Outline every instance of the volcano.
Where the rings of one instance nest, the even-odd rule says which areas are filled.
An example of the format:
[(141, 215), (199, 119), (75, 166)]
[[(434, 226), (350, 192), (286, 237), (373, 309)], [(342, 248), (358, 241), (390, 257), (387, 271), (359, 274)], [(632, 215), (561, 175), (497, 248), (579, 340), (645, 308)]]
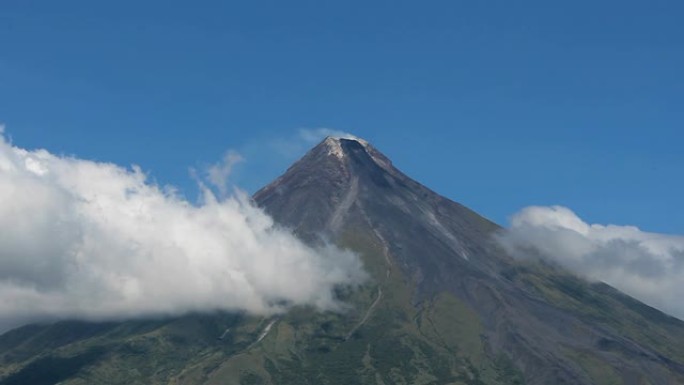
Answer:
[(684, 384), (684, 322), (643, 304), (603, 283), (590, 283), (554, 265), (537, 259), (515, 260), (496, 243), (497, 234), (505, 230), (471, 210), (436, 193), (397, 170), (386, 156), (362, 139), (329, 137), (312, 149), (281, 176), (252, 197), (275, 221), (311, 245), (334, 244), (358, 253), (370, 278), (359, 288), (341, 287), (334, 294), (349, 307), (343, 312), (322, 312), (309, 308), (294, 308), (279, 316), (265, 318), (233, 313), (195, 314), (168, 319), (97, 323), (63, 321), (47, 325), (29, 325), (0, 335), (0, 384), (300, 384)]

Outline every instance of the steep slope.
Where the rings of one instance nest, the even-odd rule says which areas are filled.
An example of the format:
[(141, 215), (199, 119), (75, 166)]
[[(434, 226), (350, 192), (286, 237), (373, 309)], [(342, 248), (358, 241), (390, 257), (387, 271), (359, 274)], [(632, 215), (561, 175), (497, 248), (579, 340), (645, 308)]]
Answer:
[[(492, 242), (497, 226), (464, 207), (440, 196), (412, 180), (393, 167), (389, 160), (364, 141), (328, 138), (272, 184), (257, 193), (254, 198), (278, 221), (296, 229), (305, 238), (323, 237), (338, 241), (353, 233), (372, 233), (385, 250), (388, 266), (397, 265), (397, 272), (413, 290), (411, 294), (412, 304), (420, 309), (448, 292), (475, 312), (483, 329), (482, 336), (493, 360), (498, 352), (506, 354), (523, 370), (530, 383), (592, 383), (592, 372), (611, 373), (615, 379), (625, 382), (651, 379), (652, 383), (680, 383), (682, 353), (658, 349), (670, 345), (667, 338), (682, 337), (682, 324), (668, 317), (658, 342), (655, 335), (638, 335), (642, 324), (653, 323), (653, 319), (643, 320), (637, 308), (626, 306), (625, 297), (597, 285), (590, 285), (555, 268), (538, 264), (520, 265), (511, 260)], [(315, 194), (319, 197), (314, 201), (305, 199)], [(678, 360), (668, 359), (674, 353)]]
[(435, 282), (425, 283), (434, 291), (456, 279), (458, 274), (490, 273), (499, 261), (497, 250), (490, 250), (490, 234), (499, 227), (470, 210), (438, 195), (398, 171), (385, 156), (363, 141), (327, 138), (273, 183), (256, 193), (254, 199), (280, 223), (292, 228), (303, 238), (310, 239), (321, 236), (335, 239), (346, 231), (362, 226), (373, 232), (387, 245), (392, 245), (392, 253), (406, 273), (438, 278)]
[(0, 384), (54, 384), (133, 383), (212, 384), (668, 384), (684, 384), (684, 324), (605, 285), (588, 283), (543, 262), (520, 262), (507, 257), (492, 239), (500, 227), (466, 208), (435, 193), (399, 172), (385, 156), (363, 140), (327, 138), (298, 161), (281, 177), (255, 194), (254, 198), (279, 224), (293, 229), (298, 236), (310, 243), (331, 242), (359, 253), (371, 278), (357, 290), (341, 287), (336, 294), (350, 306), (343, 313), (322, 312), (300, 307), (280, 316), (266, 319), (244, 315), (216, 313), (157, 320), (142, 320), (112, 323), (61, 322), (50, 325), (30, 325), (0, 336)]

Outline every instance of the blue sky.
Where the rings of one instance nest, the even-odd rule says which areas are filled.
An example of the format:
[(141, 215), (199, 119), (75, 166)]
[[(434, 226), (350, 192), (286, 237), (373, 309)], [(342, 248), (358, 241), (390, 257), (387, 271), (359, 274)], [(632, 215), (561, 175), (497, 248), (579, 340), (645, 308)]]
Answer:
[[(684, 73), (684, 4), (680, 1), (428, 1), (343, 1), (161, 2), (24, 1), (6, 0), (0, 4), (0, 117), (15, 145), (125, 165), (138, 164), (161, 184), (173, 184), (192, 195), (195, 188), (187, 170), (216, 162), (228, 148), (241, 152), (248, 159), (236, 171), (235, 182), (251, 192), (279, 174), (304, 150), (297, 138), (298, 129), (326, 127), (353, 133), (370, 141), (409, 175), (442, 194), (466, 205), (500, 223), (525, 205), (567, 205), (589, 222), (635, 225), (650, 231), (684, 234), (684, 152)], [(281, 154), (273, 148), (287, 145), (295, 150)]]

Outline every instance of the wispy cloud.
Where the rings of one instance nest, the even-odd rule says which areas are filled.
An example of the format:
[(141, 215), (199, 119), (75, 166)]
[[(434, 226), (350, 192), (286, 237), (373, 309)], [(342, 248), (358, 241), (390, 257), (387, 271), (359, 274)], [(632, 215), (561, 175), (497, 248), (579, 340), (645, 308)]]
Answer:
[(328, 136), (333, 137), (347, 139), (360, 139), (354, 135), (347, 132), (329, 128), (303, 128), (299, 130), (299, 136), (305, 143), (310, 144), (308, 145), (317, 143), (321, 141)]
[(237, 164), (245, 160), (240, 154), (232, 150), (230, 150), (225, 153), (223, 158), (221, 161), (210, 166), (207, 171), (207, 176), (209, 181), (220, 193), (222, 197), (226, 196), (228, 192), (228, 180), (236, 164)]
[(255, 139), (238, 147), (238, 152), (244, 156), (245, 160), (244, 164), (239, 164), (231, 169), (230, 180), (253, 191), (263, 186), (285, 171), (284, 165), (289, 165), (305, 154), (309, 150), (328, 136), (359, 139), (351, 133), (329, 128), (301, 128), (292, 131), (290, 135), (278, 137), (270, 136)]
[[(289, 160), (303, 155), (309, 149), (329, 136), (333, 137), (349, 139), (359, 139), (358, 137), (350, 133), (339, 130), (328, 128), (300, 128), (291, 136), (274, 139), (272, 139), (265, 144), (269, 147), (272, 148), (274, 152), (280, 156)], [(263, 147), (263, 143), (260, 143), (261, 147)]]
[[(361, 263), (355, 254), (332, 247), (314, 249), (302, 243), (286, 230), (274, 225), (273, 220), (251, 202), (241, 191), (218, 198), (208, 189), (204, 188), (202, 204), (195, 205), (174, 194), (173, 190), (152, 184), (141, 169), (54, 155), (45, 150), (27, 150), (15, 146), (0, 137), (0, 297), (0, 323), (45, 318), (107, 319), (219, 309), (238, 310), (261, 314), (278, 312), (290, 305), (313, 305), (325, 310), (338, 307), (331, 290), (335, 285), (358, 283), (364, 276)], [(223, 192), (232, 166), (241, 157), (228, 152), (222, 163), (208, 169), (209, 179)]]
[(679, 236), (645, 232), (634, 226), (604, 225), (586, 223), (568, 208), (557, 206), (551, 207), (528, 207), (513, 216), (510, 228), (505, 231), (499, 239), (512, 255), (522, 258), (537, 256), (555, 261), (565, 267), (592, 280), (603, 281), (652, 306), (684, 319), (684, 304), (681, 300), (681, 294), (684, 290), (684, 236)]

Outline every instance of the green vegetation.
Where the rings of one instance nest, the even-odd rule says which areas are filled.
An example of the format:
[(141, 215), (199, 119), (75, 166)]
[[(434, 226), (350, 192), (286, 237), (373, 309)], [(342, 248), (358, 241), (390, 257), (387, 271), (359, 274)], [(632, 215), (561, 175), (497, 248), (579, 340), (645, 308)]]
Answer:
[(105, 354), (105, 349), (101, 348), (93, 348), (74, 356), (69, 357), (51, 356), (44, 357), (31, 361), (25, 368), (10, 375), (2, 381), (2, 385), (23, 385), (27, 384), (40, 385), (51, 385), (55, 383), (66, 379), (76, 374), (84, 367), (93, 363)]
[[(346, 384), (441, 384), (447, 382), (458, 384), (505, 384), (505, 380), (495, 378), (496, 364), (487, 358), (481, 339), (482, 327), (476, 314), (453, 295), (441, 295), (416, 307), (411, 304), (413, 288), (399, 270), (387, 264), (381, 244), (370, 234), (348, 233), (343, 236), (343, 245), (358, 250), (372, 275), (370, 280), (359, 290), (339, 290), (351, 308), (343, 313), (322, 313), (309, 308), (296, 308), (277, 320), (267, 336), (257, 344), (253, 343), (271, 320), (220, 313), (209, 315), (190, 315), (171, 320), (141, 321), (101, 325), (69, 335), (53, 329), (60, 326), (44, 327), (43, 335), (55, 332), (60, 338), (47, 338), (51, 343), (48, 355), (35, 357), (35, 347), (44, 347), (46, 340), (37, 338), (26, 347), (23, 356), (21, 346), (10, 349), (2, 357), (7, 374), (0, 384), (37, 383), (87, 384), (96, 383), (156, 384)], [(1, 343), (11, 344), (13, 336), (9, 334)], [(73, 327), (67, 325), (62, 328), (72, 331)], [(376, 308), (369, 310), (376, 300)], [(351, 329), (356, 331), (347, 338)]]
[(501, 383), (512, 385), (524, 385), (525, 383), (524, 377), (522, 372), (517, 368), (509, 357), (504, 354), (499, 354), (496, 358), (494, 362), (495, 367), (496, 377)]
[[(478, 314), (455, 295), (444, 292), (413, 305), (415, 287), (396, 267), (387, 264), (382, 246), (373, 235), (349, 232), (342, 235), (343, 244), (360, 252), (371, 276), (364, 286), (355, 290), (340, 288), (337, 294), (349, 304), (348, 311), (323, 313), (307, 307), (297, 308), (275, 319), (223, 313), (199, 315), (193, 314), (173, 319), (131, 321), (120, 323), (60, 323), (49, 326), (31, 326), (0, 337), (0, 385), (25, 384), (50, 384), (79, 385), (103, 383), (138, 384), (312, 384), (400, 384), (521, 385), (526, 383), (514, 357), (488, 349), (486, 342), (486, 330)], [(502, 275), (505, 279), (516, 282), (531, 296), (614, 330), (631, 339), (647, 343), (663, 355), (684, 357), (684, 347), (668, 342), (668, 337), (684, 339), (681, 330), (670, 325), (666, 316), (607, 288), (588, 283), (542, 263), (512, 264)], [(626, 355), (614, 341), (602, 340), (594, 353), (564, 348), (567, 356), (597, 385), (615, 385), (623, 383), (620, 375), (603, 354)], [(274, 324), (263, 340), (254, 343), (270, 322)]]
[(616, 369), (606, 363), (594, 354), (589, 352), (574, 351), (569, 354), (582, 368), (596, 385), (619, 385), (623, 383), (622, 378), (617, 374)]

